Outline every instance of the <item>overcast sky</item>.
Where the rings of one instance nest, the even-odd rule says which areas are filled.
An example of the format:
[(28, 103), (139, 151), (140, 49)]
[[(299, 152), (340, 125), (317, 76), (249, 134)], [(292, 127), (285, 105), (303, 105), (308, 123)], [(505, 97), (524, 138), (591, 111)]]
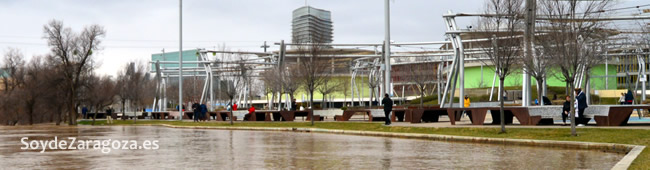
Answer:
[[(3, 54), (10, 47), (20, 49), (27, 58), (48, 53), (49, 49), (43, 38), (43, 25), (53, 19), (62, 20), (66, 26), (78, 31), (87, 25), (96, 24), (103, 25), (107, 32), (102, 45), (103, 49), (95, 57), (102, 65), (96, 70), (100, 74), (115, 75), (120, 67), (130, 61), (148, 61), (152, 53), (160, 53), (163, 48), (167, 51), (178, 51), (178, 0), (4, 0), (0, 0), (0, 17), (3, 23), (0, 27), (0, 50)], [(183, 49), (204, 48), (211, 49), (224, 43), (233, 50), (262, 51), (260, 47), (264, 41), (271, 43), (283, 40), (290, 41), (291, 25), (291, 14), (293, 10), (305, 5), (305, 0), (183, 0)], [(444, 23), (441, 15), (448, 11), (476, 13), (481, 11), (485, 0), (393, 0), (391, 4), (391, 39), (398, 42), (444, 41)], [(334, 43), (382, 43), (384, 36), (383, 0), (311, 0), (307, 2), (310, 6), (331, 11), (334, 28)], [(627, 0), (620, 2), (619, 6), (629, 6), (649, 4), (648, 0)], [(461, 28), (474, 23), (473, 19), (465, 19), (458, 22)], [(272, 46), (270, 50), (276, 50), (278, 46)]]

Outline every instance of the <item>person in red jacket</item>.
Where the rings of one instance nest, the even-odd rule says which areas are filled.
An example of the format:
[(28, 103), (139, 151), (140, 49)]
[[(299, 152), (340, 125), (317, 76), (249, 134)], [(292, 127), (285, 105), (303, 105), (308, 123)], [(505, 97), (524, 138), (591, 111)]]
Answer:
[(233, 111), (236, 111), (237, 109), (237, 105), (235, 102), (232, 107)]
[(252, 121), (256, 121), (254, 120), (250, 120), (252, 116), (255, 112), (255, 110), (254, 106), (252, 106), (248, 109), (249, 113), (244, 115), (244, 120)]
[(252, 106), (248, 109), (249, 113), (249, 114), (253, 114), (255, 112), (255, 108), (256, 107)]

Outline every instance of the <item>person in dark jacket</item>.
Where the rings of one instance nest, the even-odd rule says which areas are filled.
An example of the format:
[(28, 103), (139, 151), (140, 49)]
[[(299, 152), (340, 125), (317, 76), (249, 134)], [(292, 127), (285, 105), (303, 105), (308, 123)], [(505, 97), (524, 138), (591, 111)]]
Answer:
[(111, 124), (113, 123), (112, 120), (112, 108), (109, 107), (106, 111), (106, 116), (107, 124)]
[(584, 112), (587, 107), (586, 97), (585, 93), (581, 91), (581, 88), (576, 88), (575, 90), (577, 95), (576, 98), (578, 106), (577, 107), (578, 111), (578, 115), (579, 125), (577, 126), (583, 126), (589, 122), (587, 122), (584, 121)]
[(86, 117), (88, 110), (88, 108), (84, 106), (82, 109), (82, 113), (83, 119), (87, 119), (87, 115)]
[(544, 96), (543, 97), (543, 101), (544, 105), (552, 105), (552, 103), (550, 99), (548, 97)]
[(566, 125), (566, 120), (570, 112), (571, 105), (570, 102), (570, 96), (566, 96), (565, 99), (566, 99), (564, 103), (563, 104), (562, 114), (563, 126)]
[(631, 90), (628, 90), (627, 94), (625, 96), (625, 104), (628, 104), (629, 105), (633, 103), (634, 97), (634, 96)]
[(194, 114), (193, 117), (194, 122), (198, 122), (199, 119), (198, 119), (200, 112), (200, 106), (199, 104), (195, 102), (195, 103), (192, 104), (193, 114)]
[(291, 107), (291, 111), (296, 111), (298, 106), (297, 105), (296, 100), (294, 99), (292, 99)]
[(390, 125), (391, 123), (390, 118), (390, 114), (392, 110), (393, 102), (389, 97), (388, 93), (387, 95), (386, 93), (384, 97), (382, 100), (382, 105), (384, 105), (385, 119), (385, 125)]
[(201, 110), (201, 114), (199, 118), (201, 120), (205, 121), (205, 118), (208, 111), (207, 106), (205, 103), (205, 102), (200, 105)]

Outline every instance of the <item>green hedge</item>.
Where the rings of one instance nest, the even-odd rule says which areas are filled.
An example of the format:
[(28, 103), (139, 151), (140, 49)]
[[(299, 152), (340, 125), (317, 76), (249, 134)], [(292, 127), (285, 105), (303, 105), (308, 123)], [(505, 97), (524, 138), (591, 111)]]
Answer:
[[(423, 103), (428, 103), (432, 101), (437, 100), (437, 95), (433, 95), (429, 96), (425, 96), (423, 100)], [(420, 100), (422, 100), (422, 98), (417, 98), (415, 99), (410, 101), (410, 104), (414, 105), (418, 105), (420, 104)]]

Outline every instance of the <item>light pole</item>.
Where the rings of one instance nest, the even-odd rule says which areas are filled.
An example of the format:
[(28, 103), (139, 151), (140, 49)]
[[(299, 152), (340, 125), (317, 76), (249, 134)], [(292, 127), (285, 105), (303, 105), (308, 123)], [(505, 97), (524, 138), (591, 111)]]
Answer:
[(183, 108), (182, 91), (183, 87), (182, 80), (183, 76), (182, 65), (182, 59), (183, 61), (182, 54), (182, 0), (179, 0), (179, 114), (180, 112), (179, 120), (182, 120), (183, 118)]
[(385, 0), (385, 35), (384, 46), (385, 50), (384, 57), (385, 68), (384, 70), (385, 72), (384, 87), (383, 91), (387, 94), (392, 95), (392, 88), (390, 83), (391, 81), (391, 77), (390, 52), (390, 11), (389, 0)]

